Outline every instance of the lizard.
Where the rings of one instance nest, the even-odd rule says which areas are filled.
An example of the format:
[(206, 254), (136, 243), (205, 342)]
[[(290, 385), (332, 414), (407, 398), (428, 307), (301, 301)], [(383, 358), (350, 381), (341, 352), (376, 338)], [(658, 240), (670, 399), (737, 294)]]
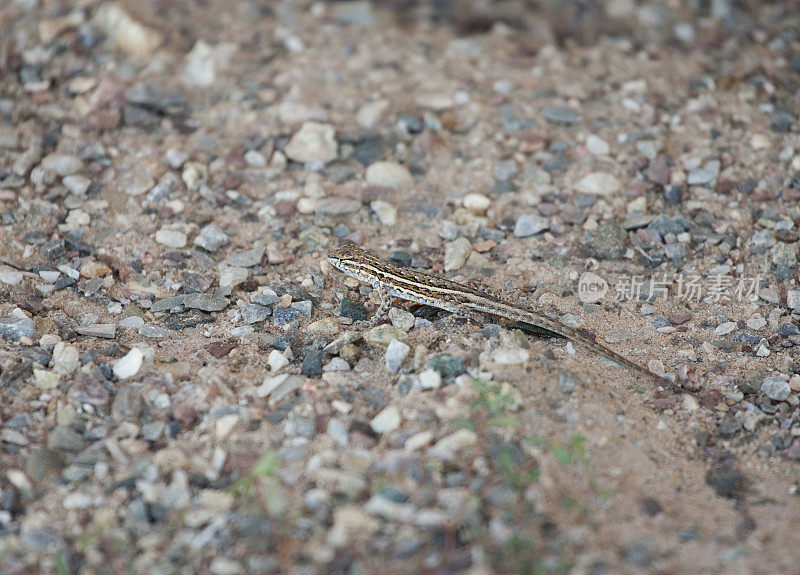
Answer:
[(515, 322), (523, 322), (547, 333), (565, 338), (593, 352), (604, 356), (636, 372), (657, 380), (661, 384), (672, 386), (671, 380), (654, 373), (607, 347), (595, 341), (590, 332), (568, 326), (533, 309), (505, 300), (479, 288), (469, 286), (438, 276), (394, 265), (353, 244), (347, 244), (327, 254), (327, 261), (335, 268), (375, 289), (380, 299), (380, 304), (369, 324), (374, 325), (386, 318), (394, 297), (430, 306), (461, 315), (483, 314), (498, 317)]

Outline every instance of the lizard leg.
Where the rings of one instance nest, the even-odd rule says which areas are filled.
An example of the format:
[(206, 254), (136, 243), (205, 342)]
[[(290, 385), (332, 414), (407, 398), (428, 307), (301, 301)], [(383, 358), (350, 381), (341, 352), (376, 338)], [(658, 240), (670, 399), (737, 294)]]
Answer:
[(381, 321), (387, 318), (392, 302), (392, 298), (390, 293), (386, 286), (382, 283), (378, 283), (374, 288), (377, 292), (380, 299), (380, 303), (373, 317), (368, 324), (375, 326)]

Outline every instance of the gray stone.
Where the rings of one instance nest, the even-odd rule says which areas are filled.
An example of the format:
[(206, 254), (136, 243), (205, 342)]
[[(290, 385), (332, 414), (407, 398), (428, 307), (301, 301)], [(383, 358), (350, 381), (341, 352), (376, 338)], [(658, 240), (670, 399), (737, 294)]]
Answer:
[(760, 390), (770, 399), (776, 401), (786, 401), (791, 393), (791, 388), (788, 382), (781, 377), (777, 376), (772, 376), (764, 379)]
[(584, 243), (598, 259), (619, 259), (624, 255), (627, 241), (627, 234), (623, 228), (617, 224), (609, 223), (601, 224), (596, 230), (586, 230), (584, 237)]
[(282, 299), (275, 294), (256, 292), (250, 294), (250, 300), (253, 304), (257, 304), (263, 306), (270, 306), (280, 301)]
[(66, 176), (74, 174), (82, 169), (84, 163), (76, 156), (67, 154), (53, 153), (42, 159), (41, 166), (59, 176)]
[(770, 229), (763, 229), (759, 230), (752, 234), (751, 241), (755, 247), (763, 249), (771, 247), (775, 245), (776, 243), (773, 233)]
[(145, 337), (156, 338), (165, 338), (169, 336), (169, 332), (167, 329), (151, 324), (143, 324), (138, 330), (138, 334)]
[(226, 264), (236, 267), (246, 268), (259, 265), (266, 249), (266, 246), (262, 245), (257, 245), (249, 250), (235, 254), (230, 255), (225, 261)]
[[(179, 295), (170, 297), (155, 301), (150, 307), (150, 311), (155, 313), (158, 312), (168, 311), (176, 308), (180, 308), (183, 306), (186, 295)], [(121, 321), (119, 325), (122, 325)]]
[(48, 436), (47, 447), (55, 450), (62, 451), (77, 452), (83, 449), (85, 445), (83, 438), (76, 432), (67, 426), (57, 425)]
[(685, 231), (686, 231), (682, 224), (663, 214), (660, 214), (651, 220), (647, 227), (650, 230), (656, 231), (662, 238), (671, 233), (677, 236)]
[(127, 420), (137, 422), (142, 406), (141, 388), (137, 385), (129, 384), (119, 388), (112, 404), (112, 413), (116, 420)]
[(33, 450), (28, 456), (25, 462), (25, 471), (29, 478), (35, 482), (39, 482), (49, 477), (54, 477), (59, 475), (65, 464), (62, 454), (52, 449), (44, 448)]
[(194, 239), (193, 244), (209, 252), (214, 252), (228, 244), (230, 242), (230, 238), (218, 227), (212, 224), (210, 224), (202, 228), (198, 236)]
[(793, 247), (783, 242), (778, 242), (772, 247), (771, 254), (773, 263), (777, 266), (786, 266), (787, 268), (791, 268), (795, 266), (797, 262), (797, 256)]
[(271, 308), (257, 304), (246, 304), (241, 307), (240, 311), (243, 321), (248, 324), (252, 324), (266, 320), (272, 311)]
[(229, 305), (229, 300), (222, 296), (202, 294), (186, 294), (183, 304), (186, 308), (199, 309), (207, 312), (220, 311)]
[(310, 318), (312, 313), (312, 302), (309, 300), (304, 300), (290, 303), (290, 308), (298, 311), (305, 316)]
[(283, 325), (295, 319), (300, 314), (299, 310), (293, 308), (277, 307), (273, 307), (273, 325), (278, 326)]
[(27, 317), (19, 308), (12, 311), (12, 317), (4, 318), (0, 318), (0, 337), (8, 341), (17, 341), (23, 337), (33, 338), (34, 332), (34, 323), (32, 319)]
[(498, 181), (502, 181), (504, 182), (512, 180), (518, 173), (519, 169), (516, 163), (512, 158), (498, 161), (495, 165), (493, 172), (494, 178)]
[(690, 171), (687, 177), (687, 181), (688, 185), (703, 185), (712, 184), (719, 173), (712, 170), (704, 168), (698, 168)]
[(549, 220), (545, 217), (534, 214), (523, 214), (517, 218), (513, 232), (516, 237), (528, 237), (536, 234), (548, 229), (550, 225)]
[(562, 392), (566, 395), (570, 395), (582, 386), (582, 383), (572, 372), (564, 370), (566, 371), (560, 371), (558, 375), (559, 386)]
[(97, 337), (109, 339), (113, 339), (116, 334), (116, 324), (110, 323), (106, 324), (96, 324), (88, 326), (76, 326), (73, 330), (77, 333), (89, 337)]
[(397, 372), (410, 351), (410, 346), (393, 338), (387, 347), (384, 358), (387, 366), (390, 372), (395, 373)]
[(543, 117), (548, 121), (555, 124), (568, 125), (574, 125), (581, 122), (581, 117), (571, 109), (563, 106), (551, 106), (543, 109)]

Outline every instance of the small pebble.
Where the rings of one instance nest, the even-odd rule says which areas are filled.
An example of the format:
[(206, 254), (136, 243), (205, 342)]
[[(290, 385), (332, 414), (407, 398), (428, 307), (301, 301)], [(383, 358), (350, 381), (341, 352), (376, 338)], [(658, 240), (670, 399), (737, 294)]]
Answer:
[(565, 125), (574, 125), (581, 122), (581, 117), (572, 110), (563, 106), (551, 106), (544, 109), (542, 113), (544, 118), (551, 123)]
[(581, 193), (605, 196), (614, 195), (622, 190), (622, 184), (618, 178), (612, 174), (601, 172), (595, 172), (586, 175), (575, 184), (575, 190)]
[(594, 155), (607, 156), (610, 152), (610, 146), (605, 140), (591, 133), (586, 140), (586, 146), (589, 152)]
[(372, 210), (376, 215), (381, 224), (385, 226), (392, 226), (396, 224), (397, 220), (397, 210), (391, 203), (381, 200), (376, 200), (369, 203)]
[(11, 317), (4, 318), (0, 318), (0, 337), (8, 341), (19, 341), (22, 337), (32, 338), (34, 334), (34, 322), (23, 312), (18, 307), (12, 310)]
[(289, 364), (289, 361), (285, 354), (280, 351), (273, 349), (269, 354), (267, 362), (272, 372), (277, 372)]
[(407, 168), (399, 164), (392, 162), (380, 161), (372, 164), (367, 168), (365, 177), (368, 184), (375, 186), (390, 188), (396, 190), (404, 190), (410, 188), (414, 182), (413, 178)]
[(384, 409), (373, 418), (370, 423), (371, 428), (378, 434), (386, 434), (399, 428), (401, 423), (401, 416), (397, 407), (393, 405)]
[(429, 368), (419, 372), (419, 380), (420, 388), (424, 390), (439, 389), (442, 383), (442, 377), (440, 373), (433, 369)]
[(465, 265), (467, 258), (472, 251), (472, 245), (468, 239), (462, 237), (450, 242), (446, 243), (444, 247), (444, 270), (447, 272), (457, 270), (461, 268)]
[(777, 376), (772, 376), (764, 379), (760, 390), (770, 399), (774, 401), (786, 401), (788, 398), (792, 390), (789, 384), (783, 377)]
[(225, 246), (230, 242), (230, 238), (218, 227), (212, 224), (203, 227), (198, 236), (194, 239), (193, 244), (209, 252), (214, 252)]
[(548, 218), (533, 214), (524, 214), (517, 217), (514, 229), (514, 236), (519, 237), (528, 237), (539, 233), (549, 228), (550, 224)]
[(726, 322), (722, 324), (715, 328), (715, 335), (726, 335), (730, 333), (736, 329), (736, 322)]
[(387, 367), (390, 372), (395, 373), (397, 372), (410, 351), (410, 346), (398, 340), (394, 339), (389, 342), (384, 355), (385, 362)]
[(142, 351), (138, 348), (131, 348), (129, 352), (123, 357), (113, 363), (113, 373), (120, 379), (127, 379), (136, 375), (139, 371), (143, 363), (144, 355)]
[(179, 249), (185, 247), (187, 240), (186, 234), (178, 230), (162, 229), (156, 232), (155, 238), (157, 243), (173, 249)]
[(409, 331), (414, 327), (416, 318), (413, 314), (407, 311), (392, 307), (389, 312), (389, 317), (393, 326), (401, 329), (404, 331)]
[(83, 162), (76, 156), (58, 153), (52, 153), (42, 159), (41, 166), (59, 176), (68, 176), (74, 174), (83, 168)]
[(290, 159), (302, 163), (326, 163), (336, 159), (338, 147), (335, 137), (335, 130), (333, 126), (312, 121), (304, 123), (287, 144), (285, 150), (286, 156)]
[(72, 174), (63, 178), (62, 182), (69, 192), (77, 196), (83, 196), (87, 191), (92, 182), (85, 176), (77, 174)]

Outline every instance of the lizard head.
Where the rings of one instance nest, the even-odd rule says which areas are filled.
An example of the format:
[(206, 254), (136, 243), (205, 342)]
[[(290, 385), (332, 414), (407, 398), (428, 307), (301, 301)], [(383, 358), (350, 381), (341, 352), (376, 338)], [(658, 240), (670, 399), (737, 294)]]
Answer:
[(380, 266), (380, 260), (368, 252), (353, 244), (347, 244), (331, 252), (327, 256), (327, 260), (332, 266), (361, 281), (371, 282), (373, 278), (369, 273), (369, 267)]

